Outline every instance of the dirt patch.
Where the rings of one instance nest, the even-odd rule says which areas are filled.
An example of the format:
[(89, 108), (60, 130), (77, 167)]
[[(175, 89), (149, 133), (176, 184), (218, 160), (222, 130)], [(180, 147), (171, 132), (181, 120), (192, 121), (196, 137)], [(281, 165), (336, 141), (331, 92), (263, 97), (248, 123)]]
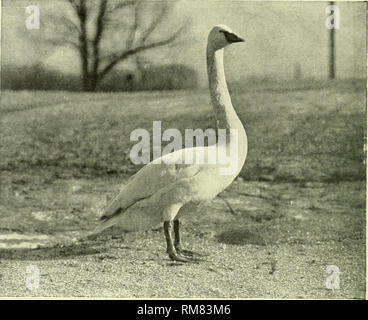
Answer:
[[(96, 225), (96, 219), (99, 208), (117, 191), (122, 180), (114, 178), (82, 179), (49, 179), (47, 173), (39, 172), (3, 174), (0, 211), (0, 241), (6, 242), (3, 235), (13, 234), (14, 241), (28, 235), (35, 235), (34, 244), (46, 235), (51, 241), (37, 248), (0, 248), (0, 296), (149, 297), (179, 297), (253, 298), (258, 297), (281, 298), (363, 298), (365, 278), (365, 199), (363, 182), (320, 183), (311, 182), (301, 183), (250, 182), (238, 179), (220, 196), (226, 200), (219, 198), (183, 216), (183, 239), (185, 248), (206, 254), (206, 260), (199, 264), (184, 264), (171, 262), (165, 252), (165, 242), (161, 226), (145, 232), (123, 233), (117, 227), (107, 230), (96, 238), (78, 240)], [(333, 292), (325, 288), (326, 270), (327, 265), (337, 265), (341, 271), (341, 289)], [(39, 290), (31, 291), (25, 287), (26, 268), (30, 265), (37, 265), (41, 272), (41, 284)], [(26, 241), (32, 244), (32, 237)]]
[(266, 243), (262, 236), (258, 234), (253, 232), (247, 228), (242, 227), (244, 228), (240, 228), (228, 230), (223, 232), (217, 236), (218, 241), (222, 243), (238, 245), (248, 245), (246, 244), (259, 245), (263, 246), (267, 244)]

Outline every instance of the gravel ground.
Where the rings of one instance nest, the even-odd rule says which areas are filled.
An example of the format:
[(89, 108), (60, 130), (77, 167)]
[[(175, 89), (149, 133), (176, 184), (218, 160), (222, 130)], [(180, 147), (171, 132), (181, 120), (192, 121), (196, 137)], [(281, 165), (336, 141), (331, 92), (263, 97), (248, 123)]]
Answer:
[[(0, 241), (4, 245), (0, 251), (0, 297), (74, 297), (169, 298), (336, 298), (361, 299), (365, 298), (365, 182), (346, 182), (325, 184), (314, 182), (293, 183), (247, 182), (240, 178), (217, 199), (184, 216), (182, 236), (186, 248), (206, 254), (204, 262), (185, 264), (170, 261), (165, 252), (165, 244), (162, 227), (158, 226), (150, 231), (124, 234), (113, 228), (106, 231), (94, 239), (84, 239), (72, 244), (71, 238), (82, 236), (96, 224), (97, 209), (106, 202), (105, 195), (114, 195), (120, 181), (116, 179), (62, 179), (52, 180), (40, 173), (28, 174), (3, 174), (0, 211), (0, 235), (20, 234), (47, 235), (50, 243), (35, 244), (35, 249), (21, 248), (25, 243), (20, 240)], [(340, 271), (340, 290), (327, 290), (325, 283), (327, 276), (326, 269), (327, 265), (336, 265)], [(26, 267), (35, 264), (40, 271), (40, 287), (30, 291), (26, 286)], [(11, 248), (13, 243), (19, 244), (19, 249)]]

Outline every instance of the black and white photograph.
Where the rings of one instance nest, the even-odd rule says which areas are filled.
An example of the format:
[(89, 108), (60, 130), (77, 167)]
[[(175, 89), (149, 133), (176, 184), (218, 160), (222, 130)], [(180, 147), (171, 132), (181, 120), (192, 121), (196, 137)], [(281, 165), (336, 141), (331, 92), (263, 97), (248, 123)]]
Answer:
[[(366, 300), (366, 290), (367, 2), (360, 1), (119, 0), (1, 0), (0, 188), (0, 299), (189, 299)], [(184, 313), (230, 314), (229, 306), (225, 304), (185, 309)], [(142, 305), (136, 314), (154, 314), (154, 310)], [(155, 310), (165, 317), (169, 316), (170, 309)]]

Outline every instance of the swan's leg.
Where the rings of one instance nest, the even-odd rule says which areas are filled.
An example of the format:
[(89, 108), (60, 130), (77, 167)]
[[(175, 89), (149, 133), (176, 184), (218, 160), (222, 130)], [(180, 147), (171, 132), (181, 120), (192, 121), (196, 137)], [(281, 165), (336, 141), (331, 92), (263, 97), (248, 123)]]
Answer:
[(183, 262), (190, 262), (190, 260), (188, 258), (178, 255), (173, 244), (172, 233), (171, 235), (172, 227), (172, 221), (164, 221), (164, 230), (167, 246), (167, 252), (171, 260)]
[(175, 219), (173, 223), (174, 223), (174, 235), (175, 237), (174, 244), (176, 251), (180, 253), (182, 250), (181, 244), (180, 231), (180, 223), (179, 219)]
[(182, 254), (182, 255), (191, 257), (197, 255), (197, 256), (201, 256), (203, 255), (189, 250), (186, 250), (182, 249), (181, 245), (180, 232), (180, 223), (179, 219), (175, 219), (174, 222), (174, 234), (175, 236), (174, 245), (177, 253)]

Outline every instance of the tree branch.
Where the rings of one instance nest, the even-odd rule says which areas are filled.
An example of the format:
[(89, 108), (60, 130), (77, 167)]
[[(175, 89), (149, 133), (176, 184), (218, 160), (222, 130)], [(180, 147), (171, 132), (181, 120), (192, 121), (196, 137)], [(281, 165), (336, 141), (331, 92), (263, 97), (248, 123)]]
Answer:
[(108, 9), (108, 14), (110, 14), (118, 10), (123, 9), (127, 7), (136, 3), (136, 1), (134, 0), (117, 1), (115, 1), (117, 0), (113, 1), (115, 2), (114, 5), (109, 8)]
[(79, 37), (79, 52), (81, 60), (82, 75), (83, 85), (84, 89), (88, 89), (89, 85), (89, 76), (90, 78), (89, 67), (88, 40), (87, 29), (88, 9), (86, 4), (86, 0), (68, 0), (74, 9), (78, 17), (80, 30)]
[(78, 38), (80, 31), (76, 24), (69, 18), (65, 17), (50, 15), (46, 15), (42, 22), (43, 35), (40, 40), (44, 43), (49, 45), (58, 46), (70, 46), (79, 50)]
[(133, 22), (128, 33), (126, 44), (126, 48), (129, 49), (131, 49), (135, 39), (137, 28), (138, 30), (138, 18), (139, 20), (138, 13), (138, 3), (137, 1), (134, 5), (133, 9), (134, 11)]
[(96, 22), (96, 31), (93, 43), (98, 45), (101, 39), (102, 35), (104, 31), (104, 25), (105, 27), (104, 21), (105, 15), (106, 13), (108, 0), (101, 0), (100, 2), (98, 14)]
[(151, 23), (144, 33), (141, 38), (141, 43), (145, 43), (145, 42), (148, 38), (163, 20), (165, 16), (166, 16), (168, 12), (168, 8), (167, 4), (166, 4), (162, 6), (160, 11), (152, 21)]
[(100, 61), (100, 44), (104, 30), (105, 26), (105, 21), (104, 21), (107, 9), (108, 0), (100, 0), (99, 8), (96, 23), (96, 30), (94, 38), (92, 42), (93, 54), (93, 70), (92, 68), (93, 78), (96, 83), (97, 82), (98, 72)]
[(140, 52), (146, 51), (146, 50), (164, 46), (169, 44), (176, 40), (180, 34), (183, 28), (181, 28), (171, 36), (169, 38), (148, 44), (144, 44), (139, 46), (132, 49), (129, 49), (124, 51), (119, 54), (114, 54), (110, 56), (111, 60), (99, 74), (99, 78), (101, 79), (106, 76), (107, 73), (121, 61), (122, 61), (131, 56)]
[(80, 34), (81, 31), (78, 25), (73, 21), (65, 16), (61, 17), (52, 17), (53, 24), (56, 25), (60, 26), (62, 25), (66, 27), (70, 33), (77, 32), (75, 33)]
[(69, 46), (75, 49), (80, 50), (80, 48), (79, 44), (69, 39), (61, 38), (57, 39), (53, 38), (48, 38), (44, 39), (44, 42), (48, 43), (54, 46)]

